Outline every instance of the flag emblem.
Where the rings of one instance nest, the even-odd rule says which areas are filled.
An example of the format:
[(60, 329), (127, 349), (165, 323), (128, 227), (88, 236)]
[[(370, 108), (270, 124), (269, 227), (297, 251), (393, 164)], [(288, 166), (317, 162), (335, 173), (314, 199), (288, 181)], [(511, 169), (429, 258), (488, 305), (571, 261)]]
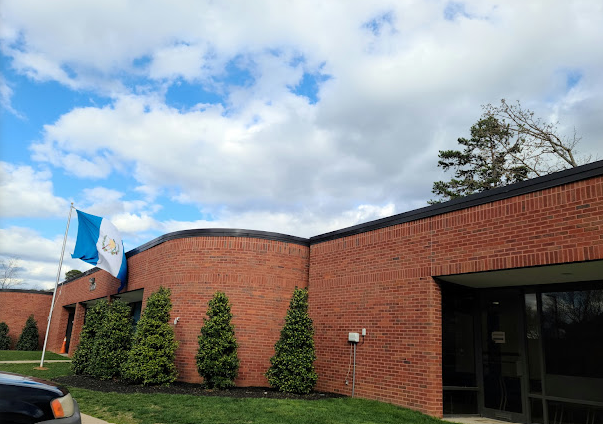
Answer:
[(107, 243), (107, 239), (109, 237), (105, 234), (103, 238), (102, 246), (102, 250), (111, 254), (111, 255), (115, 255), (119, 254), (120, 249), (115, 240), (116, 239), (111, 239), (110, 237)]
[(76, 241), (76, 245), (72, 257), (80, 259), (108, 272), (122, 282), (117, 292), (122, 290), (126, 286), (127, 272), (127, 261), (120, 233), (114, 225), (106, 219), (76, 210), (78, 215), (78, 233)]

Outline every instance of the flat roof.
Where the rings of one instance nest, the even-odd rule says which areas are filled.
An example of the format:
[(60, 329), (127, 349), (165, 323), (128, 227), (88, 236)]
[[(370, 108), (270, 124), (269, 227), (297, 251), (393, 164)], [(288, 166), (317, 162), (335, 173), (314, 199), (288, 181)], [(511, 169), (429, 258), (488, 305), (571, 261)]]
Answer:
[[(603, 175), (603, 160), (584, 165), (486, 191), (383, 218), (348, 227), (308, 238), (299, 237), (273, 232), (242, 229), (213, 228), (207, 229), (194, 229), (178, 231), (165, 234), (127, 252), (126, 257), (128, 258), (170, 240), (193, 237), (240, 237), (279, 241), (308, 247), (315, 244), (389, 227), (493, 202), (539, 191)], [(94, 268), (73, 279), (77, 279), (95, 272), (100, 268)]]

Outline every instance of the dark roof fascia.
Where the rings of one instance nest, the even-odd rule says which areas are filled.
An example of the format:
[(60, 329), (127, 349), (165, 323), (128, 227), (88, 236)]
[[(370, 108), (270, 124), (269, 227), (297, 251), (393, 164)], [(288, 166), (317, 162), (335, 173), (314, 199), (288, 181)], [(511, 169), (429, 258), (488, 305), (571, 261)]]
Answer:
[(52, 295), (53, 291), (34, 290), (28, 289), (0, 289), (0, 293), (3, 292), (27, 293), (35, 294)]
[(77, 280), (84, 277), (94, 273), (102, 269), (99, 269), (101, 268), (95, 267), (91, 269), (83, 272), (82, 273), (77, 275), (77, 276), (59, 283), (58, 285), (61, 286)]
[(170, 240), (193, 237), (234, 237), (255, 238), (295, 244), (309, 247), (309, 240), (305, 238), (287, 235), (278, 233), (263, 231), (240, 229), (214, 228), (208, 229), (199, 229), (183, 230), (170, 233), (160, 236), (138, 247), (126, 252), (126, 258), (128, 258)]
[(539, 191), (603, 175), (603, 160), (513, 184), (464, 197), (391, 216), (316, 236), (309, 239), (311, 245), (380, 229), (431, 217), (514, 197)]

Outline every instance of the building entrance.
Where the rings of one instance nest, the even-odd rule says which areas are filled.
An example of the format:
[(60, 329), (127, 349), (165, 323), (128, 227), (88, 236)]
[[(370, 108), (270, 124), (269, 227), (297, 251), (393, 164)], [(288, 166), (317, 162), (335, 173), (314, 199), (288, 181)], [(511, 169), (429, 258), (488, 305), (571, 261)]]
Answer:
[(479, 415), (512, 422), (542, 424), (603, 424), (603, 297), (603, 281), (594, 282), (482, 289), (442, 283), (443, 402), (445, 415)]
[(507, 290), (484, 291), (481, 296), (481, 351), (483, 375), (483, 408), (482, 415), (514, 422), (525, 422), (525, 407), (524, 403), (525, 381), (525, 355), (523, 345), (523, 297), (521, 292), (515, 289)]

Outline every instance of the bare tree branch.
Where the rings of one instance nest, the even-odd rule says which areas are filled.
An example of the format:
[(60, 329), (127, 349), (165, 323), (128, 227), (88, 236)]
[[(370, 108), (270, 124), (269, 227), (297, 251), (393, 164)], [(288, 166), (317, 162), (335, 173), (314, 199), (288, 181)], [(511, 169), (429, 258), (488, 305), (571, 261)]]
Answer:
[(538, 176), (580, 165), (589, 161), (591, 157), (577, 158), (575, 149), (581, 139), (574, 130), (573, 137), (563, 137), (559, 135), (557, 127), (559, 122), (553, 123), (547, 122), (535, 116), (533, 112), (522, 107), (519, 101), (511, 106), (502, 98), (500, 105), (495, 106), (491, 104), (482, 106), (484, 118), (493, 117), (505, 124), (514, 135), (514, 144), (504, 146), (517, 163), (527, 167), (534, 176)]
[(0, 289), (8, 289), (23, 284), (18, 274), (21, 269), (18, 265), (19, 258), (13, 257), (6, 259), (0, 259)]

